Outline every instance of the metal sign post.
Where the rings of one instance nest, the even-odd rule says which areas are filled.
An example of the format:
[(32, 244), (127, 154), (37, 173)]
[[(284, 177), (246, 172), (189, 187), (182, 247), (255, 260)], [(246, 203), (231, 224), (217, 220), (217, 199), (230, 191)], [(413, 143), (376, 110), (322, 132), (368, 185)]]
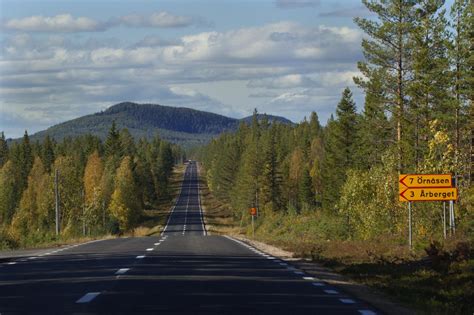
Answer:
[(55, 222), (56, 220), (55, 225), (56, 235), (58, 236), (60, 232), (60, 221), (59, 223), (60, 218), (60, 214), (59, 201), (60, 203), (59, 194), (59, 189), (58, 185), (59, 177), (59, 170), (56, 169), (55, 172)]
[(412, 249), (412, 213), (411, 202), (409, 202), (408, 205), (408, 215), (409, 233), (409, 248)]

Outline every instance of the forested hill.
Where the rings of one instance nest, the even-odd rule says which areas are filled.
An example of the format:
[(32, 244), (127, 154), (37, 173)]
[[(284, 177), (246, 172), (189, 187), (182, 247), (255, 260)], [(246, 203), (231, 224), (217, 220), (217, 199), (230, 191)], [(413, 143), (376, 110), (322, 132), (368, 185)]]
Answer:
[[(57, 140), (89, 133), (105, 139), (113, 120), (119, 128), (127, 128), (136, 139), (144, 137), (149, 139), (158, 134), (165, 140), (188, 146), (206, 143), (214, 136), (226, 131), (236, 130), (241, 121), (249, 121), (248, 117), (241, 120), (203, 111), (186, 108), (181, 108), (150, 104), (138, 104), (130, 102), (125, 102), (114, 105), (102, 112), (85, 116), (56, 125), (33, 135), (32, 139), (42, 140), (47, 134)], [(268, 120), (291, 124), (286, 118), (268, 115)]]

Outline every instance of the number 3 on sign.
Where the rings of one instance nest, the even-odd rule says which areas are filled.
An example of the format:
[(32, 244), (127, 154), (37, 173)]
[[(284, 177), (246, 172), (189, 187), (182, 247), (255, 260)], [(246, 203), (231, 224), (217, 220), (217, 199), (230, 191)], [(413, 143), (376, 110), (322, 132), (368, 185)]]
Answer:
[(410, 197), (414, 197), (415, 195), (413, 191), (410, 191)]

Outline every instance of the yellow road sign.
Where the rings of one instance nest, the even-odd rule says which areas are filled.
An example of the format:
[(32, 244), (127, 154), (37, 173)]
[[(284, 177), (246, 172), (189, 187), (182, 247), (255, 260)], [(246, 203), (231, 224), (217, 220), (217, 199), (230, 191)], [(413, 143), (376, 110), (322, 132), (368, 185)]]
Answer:
[(445, 188), (452, 187), (452, 176), (449, 174), (399, 174), (400, 193), (407, 188)]
[(422, 201), (448, 201), (457, 199), (457, 188), (408, 188), (400, 192), (399, 197), (399, 201), (403, 202)]

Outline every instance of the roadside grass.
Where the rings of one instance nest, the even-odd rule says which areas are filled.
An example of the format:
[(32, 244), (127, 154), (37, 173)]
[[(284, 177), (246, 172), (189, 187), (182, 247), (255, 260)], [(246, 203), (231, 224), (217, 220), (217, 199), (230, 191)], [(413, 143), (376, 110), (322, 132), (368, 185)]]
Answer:
[[(414, 251), (410, 251), (407, 247), (405, 239), (388, 235), (381, 235), (375, 240), (353, 240), (343, 241), (342, 222), (333, 222), (321, 213), (309, 212), (296, 215), (287, 213), (265, 214), (257, 220), (254, 239), (294, 253), (295, 258), (306, 259), (322, 265), (348, 277), (355, 282), (366, 285), (386, 295), (387, 299), (426, 314), (474, 314), (474, 246), (472, 241), (461, 237), (447, 241), (443, 244), (435, 244), (435, 250), (424, 251), (429, 242), (417, 244)], [(201, 184), (207, 225), (211, 232), (216, 234), (243, 235), (251, 240), (252, 234), (249, 215), (244, 216), (242, 229), (241, 221), (233, 216), (230, 207), (219, 202), (207, 188), (205, 177), (201, 175)]]

